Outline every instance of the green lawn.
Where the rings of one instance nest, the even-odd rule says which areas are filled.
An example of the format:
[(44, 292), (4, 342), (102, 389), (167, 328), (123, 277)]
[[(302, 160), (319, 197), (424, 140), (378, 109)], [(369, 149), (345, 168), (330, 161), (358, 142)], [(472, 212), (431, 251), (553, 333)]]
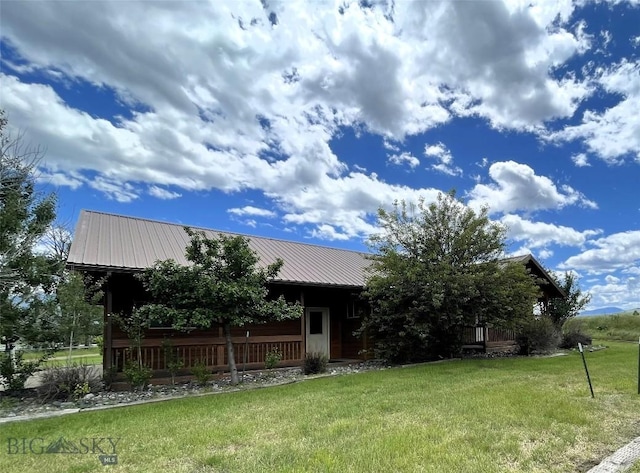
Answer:
[[(98, 347), (91, 347), (89, 348), (73, 348), (71, 356), (71, 360), (73, 363), (96, 364), (102, 364), (102, 357)], [(67, 362), (69, 355), (69, 349), (63, 349), (55, 352), (42, 366), (47, 367), (58, 365), (63, 365)], [(35, 360), (42, 356), (42, 351), (26, 351), (24, 354), (24, 360)]]
[[(105, 471), (95, 454), (8, 454), (17, 439), (41, 438), (48, 443), (61, 437), (79, 444), (81, 438), (120, 437), (117, 447), (118, 465), (107, 467), (111, 472), (261, 472), (266, 471), (307, 472), (417, 472), (555, 472), (584, 471), (640, 433), (640, 396), (636, 395), (638, 345), (613, 342), (609, 349), (587, 354), (597, 398), (591, 400), (578, 353), (552, 358), (466, 360), (311, 380), (287, 386), (133, 406), (1, 426), (0, 472), (72, 472)], [(105, 452), (111, 453), (106, 440), (99, 444)]]

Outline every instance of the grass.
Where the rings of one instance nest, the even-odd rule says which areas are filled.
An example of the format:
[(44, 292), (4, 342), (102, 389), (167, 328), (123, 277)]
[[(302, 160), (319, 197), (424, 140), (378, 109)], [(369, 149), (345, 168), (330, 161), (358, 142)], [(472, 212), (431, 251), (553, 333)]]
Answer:
[(95, 454), (58, 455), (8, 454), (9, 438), (43, 438), (49, 442), (61, 437), (78, 443), (80, 438), (120, 437), (117, 447), (118, 465), (109, 467), (110, 472), (263, 472), (342, 472), (402, 471), (411, 472), (552, 472), (585, 471), (640, 433), (640, 396), (636, 395), (637, 345), (613, 342), (608, 349), (586, 354), (597, 397), (591, 400), (578, 353), (552, 358), (522, 358), (456, 361), (336, 377), (320, 378), (287, 386), (155, 403), (3, 425), (1, 431), (0, 472), (77, 472), (104, 471)]
[(579, 326), (584, 331), (594, 337), (599, 339), (614, 340), (633, 341), (637, 342), (640, 336), (640, 315), (634, 315), (632, 311), (619, 314), (596, 316), (587, 316), (577, 317), (568, 321), (565, 326), (565, 329)]
[[(102, 356), (98, 347), (91, 347), (89, 348), (73, 348), (71, 359), (74, 363), (95, 364), (102, 364)], [(69, 355), (69, 349), (62, 349), (55, 352), (42, 366), (46, 368), (47, 367), (62, 365), (67, 362)], [(24, 361), (35, 360), (42, 356), (42, 351), (24, 351)]]

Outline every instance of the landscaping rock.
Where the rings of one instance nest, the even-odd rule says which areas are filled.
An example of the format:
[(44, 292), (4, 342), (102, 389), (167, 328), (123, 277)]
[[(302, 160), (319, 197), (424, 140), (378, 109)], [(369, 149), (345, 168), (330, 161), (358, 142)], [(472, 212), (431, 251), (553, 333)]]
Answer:
[[(66, 409), (78, 408), (83, 409), (116, 406), (149, 401), (184, 397), (210, 393), (242, 390), (288, 383), (304, 379), (305, 377), (300, 368), (286, 368), (267, 371), (256, 371), (240, 373), (241, 384), (233, 387), (228, 376), (218, 379), (204, 387), (198, 385), (194, 383), (186, 383), (174, 385), (150, 385), (143, 390), (132, 392), (118, 392), (104, 391), (86, 394), (83, 398), (75, 402), (63, 402), (59, 401), (45, 402), (38, 399), (35, 389), (22, 393), (20, 398), (10, 398), (12, 402), (4, 403), (0, 402), (0, 421), (4, 418), (40, 416), (44, 413), (53, 413)], [(371, 361), (339, 366), (330, 366), (327, 374), (334, 375), (357, 373), (373, 370), (383, 369), (387, 366), (382, 361)]]

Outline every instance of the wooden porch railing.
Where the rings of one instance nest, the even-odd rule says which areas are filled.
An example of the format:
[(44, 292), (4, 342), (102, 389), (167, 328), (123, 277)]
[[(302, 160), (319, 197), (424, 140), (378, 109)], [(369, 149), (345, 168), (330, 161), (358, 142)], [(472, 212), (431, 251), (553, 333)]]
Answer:
[[(236, 364), (241, 368), (246, 359), (247, 367), (263, 366), (267, 352), (271, 350), (278, 349), (282, 356), (281, 362), (286, 365), (301, 361), (304, 355), (302, 347), (302, 335), (293, 336), (273, 336), (249, 337), (247, 345), (244, 337), (233, 337), (234, 352)], [(226, 348), (226, 340), (222, 338), (214, 338), (207, 340), (182, 338), (171, 340), (171, 348), (176, 356), (182, 360), (184, 369), (189, 369), (199, 362), (203, 363), (212, 370), (225, 370), (228, 364)], [(144, 339), (141, 349), (143, 363), (155, 371), (162, 371), (167, 370), (167, 361), (161, 339)], [(137, 359), (137, 349), (131, 349), (127, 340), (114, 340), (112, 351), (112, 366), (116, 372), (121, 372), (126, 361)]]
[(465, 326), (463, 329), (463, 337), (462, 335), (463, 345), (485, 345), (497, 342), (510, 342), (515, 341), (516, 335), (514, 330), (480, 326)]

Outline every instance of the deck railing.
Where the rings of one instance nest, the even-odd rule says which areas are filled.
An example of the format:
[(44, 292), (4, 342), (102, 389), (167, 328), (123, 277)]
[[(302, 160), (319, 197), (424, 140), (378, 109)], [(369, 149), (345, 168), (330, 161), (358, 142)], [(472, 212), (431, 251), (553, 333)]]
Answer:
[(484, 345), (495, 342), (508, 342), (515, 341), (516, 335), (514, 330), (480, 326), (465, 326), (463, 329), (463, 336), (462, 340), (464, 345)]
[[(266, 354), (272, 350), (277, 349), (282, 357), (280, 361), (284, 364), (291, 364), (301, 361), (304, 355), (302, 347), (302, 338), (299, 334), (295, 336), (249, 337), (248, 341), (240, 337), (232, 338), (236, 364), (241, 368), (246, 361), (248, 367), (254, 367), (264, 366)], [(174, 356), (182, 360), (184, 369), (189, 369), (197, 363), (203, 363), (212, 370), (225, 370), (228, 364), (225, 338), (214, 338), (205, 342), (201, 340), (188, 341), (188, 339), (172, 340), (170, 349)], [(155, 371), (167, 371), (167, 356), (161, 340), (145, 339), (141, 348), (142, 363)], [(117, 340), (112, 348), (112, 354), (111, 367), (117, 372), (121, 372), (127, 360), (137, 360), (138, 351), (129, 347), (128, 342)]]

